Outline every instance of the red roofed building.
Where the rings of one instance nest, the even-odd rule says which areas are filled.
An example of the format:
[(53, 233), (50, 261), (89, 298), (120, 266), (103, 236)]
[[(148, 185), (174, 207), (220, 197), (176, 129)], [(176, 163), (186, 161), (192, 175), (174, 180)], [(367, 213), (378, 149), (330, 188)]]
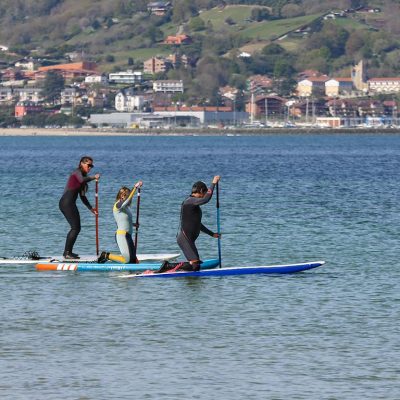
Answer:
[(166, 36), (168, 37), (164, 40), (164, 44), (177, 45), (185, 44), (189, 44), (192, 43), (192, 39), (187, 35), (183, 34), (182, 35), (170, 36)]

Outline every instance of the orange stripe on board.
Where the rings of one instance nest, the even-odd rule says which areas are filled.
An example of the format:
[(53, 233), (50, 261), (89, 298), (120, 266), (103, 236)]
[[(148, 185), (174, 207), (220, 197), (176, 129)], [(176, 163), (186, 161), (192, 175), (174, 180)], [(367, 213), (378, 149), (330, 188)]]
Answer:
[(44, 264), (39, 263), (37, 264), (36, 265), (36, 269), (42, 271), (76, 271), (78, 267), (78, 264), (74, 264), (64, 263), (55, 264), (43, 263)]

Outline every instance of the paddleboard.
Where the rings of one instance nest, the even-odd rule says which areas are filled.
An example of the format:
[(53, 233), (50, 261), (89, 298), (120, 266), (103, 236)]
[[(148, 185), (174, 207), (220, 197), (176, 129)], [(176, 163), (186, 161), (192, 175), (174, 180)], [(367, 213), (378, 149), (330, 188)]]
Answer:
[[(124, 271), (130, 272), (135, 271), (156, 270), (161, 267), (162, 263), (148, 263), (148, 262), (136, 264), (121, 264), (108, 262), (103, 264), (93, 263), (78, 263), (70, 262), (66, 263), (40, 262), (36, 264), (36, 269), (40, 271), (70, 271), (101, 272)], [(201, 268), (205, 269), (216, 268), (219, 264), (218, 259), (210, 259), (205, 261), (201, 264)]]
[[(12, 257), (8, 258), (4, 257), (0, 257), (0, 265), (17, 264), (33, 264), (49, 262), (70, 263), (78, 263), (84, 262), (89, 263), (97, 261), (98, 256), (92, 255), (84, 255), (80, 256), (80, 259), (72, 260), (65, 260), (62, 255), (54, 256), (45, 256), (34, 259), (27, 257)], [(137, 254), (139, 261), (147, 262), (155, 261), (162, 261), (166, 260), (169, 261), (174, 260), (181, 254), (177, 253), (162, 253), (158, 254)]]
[(119, 277), (124, 278), (170, 278), (193, 277), (208, 277), (225, 276), (240, 275), (263, 274), (287, 274), (300, 272), (319, 267), (326, 263), (323, 261), (317, 261), (313, 262), (294, 264), (264, 266), (233, 267), (231, 267), (202, 270), (197, 272), (175, 272), (169, 273), (169, 272), (153, 274), (142, 274), (144, 273), (122, 275)]

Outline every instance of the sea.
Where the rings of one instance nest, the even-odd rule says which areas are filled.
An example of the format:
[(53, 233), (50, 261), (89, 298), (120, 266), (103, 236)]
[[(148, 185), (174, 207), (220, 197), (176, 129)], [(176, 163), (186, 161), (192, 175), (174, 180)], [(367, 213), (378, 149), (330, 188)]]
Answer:
[[(0, 398), (8, 400), (182, 400), (289, 400), (400, 400), (400, 136), (387, 134), (295, 134), (259, 136), (205, 136), (43, 137), (0, 137), (0, 257), (19, 256), (34, 249), (41, 255), (62, 254), (68, 225), (57, 206), (69, 175), (84, 155), (94, 157), (94, 173), (99, 173), (99, 230), (100, 250), (117, 252), (112, 206), (119, 188), (143, 180), (139, 212), (138, 253), (179, 253), (176, 241), (181, 203), (190, 193), (193, 182), (200, 180), (210, 184), (214, 175), (220, 175), (220, 206), (222, 266), (270, 265), (325, 260), (323, 267), (292, 275), (258, 275), (203, 278), (159, 279), (122, 279), (120, 273), (37, 272), (33, 265), (0, 265)], [(95, 254), (95, 217), (78, 201), (83, 227), (73, 250), (80, 254)], [(218, 257), (218, 240), (203, 234), (196, 240), (202, 260)], [(202, 207), (204, 225), (217, 231), (216, 197)], [(95, 184), (89, 183), (88, 199), (94, 204)], [(136, 199), (131, 208), (136, 217)]]

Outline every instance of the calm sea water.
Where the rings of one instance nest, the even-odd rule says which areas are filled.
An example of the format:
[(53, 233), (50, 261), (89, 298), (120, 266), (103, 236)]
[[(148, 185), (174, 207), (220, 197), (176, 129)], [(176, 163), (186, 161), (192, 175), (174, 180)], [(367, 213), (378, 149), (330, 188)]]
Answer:
[[(0, 399), (26, 399), (217, 399), (221, 400), (252, 399), (400, 399), (400, 258), (400, 187), (399, 182), (400, 136), (296, 135), (259, 137), (54, 137), (0, 137), (0, 255), (18, 255), (32, 248), (43, 254), (62, 253), (67, 226), (57, 206), (67, 178), (83, 154), (94, 156), (96, 171), (102, 174), (100, 186), (100, 248), (115, 251), (112, 204), (119, 187), (144, 180), (140, 215), (139, 252), (175, 252), (180, 205), (195, 180), (210, 182), (215, 173), (221, 175), (221, 212), (223, 265), (233, 266), (326, 260), (326, 266), (302, 274), (278, 276), (247, 276), (201, 279), (150, 280), (120, 279), (117, 274), (91, 273), (39, 273), (31, 266), (0, 266)], [(80, 207), (83, 227), (74, 250), (82, 254), (95, 253), (95, 219), (84, 207)], [(197, 242), (203, 259), (217, 257), (217, 241), (203, 234)], [(212, 229), (216, 228), (216, 209), (214, 200), (203, 207), (204, 223)], [(88, 196), (94, 201), (94, 184)]]

